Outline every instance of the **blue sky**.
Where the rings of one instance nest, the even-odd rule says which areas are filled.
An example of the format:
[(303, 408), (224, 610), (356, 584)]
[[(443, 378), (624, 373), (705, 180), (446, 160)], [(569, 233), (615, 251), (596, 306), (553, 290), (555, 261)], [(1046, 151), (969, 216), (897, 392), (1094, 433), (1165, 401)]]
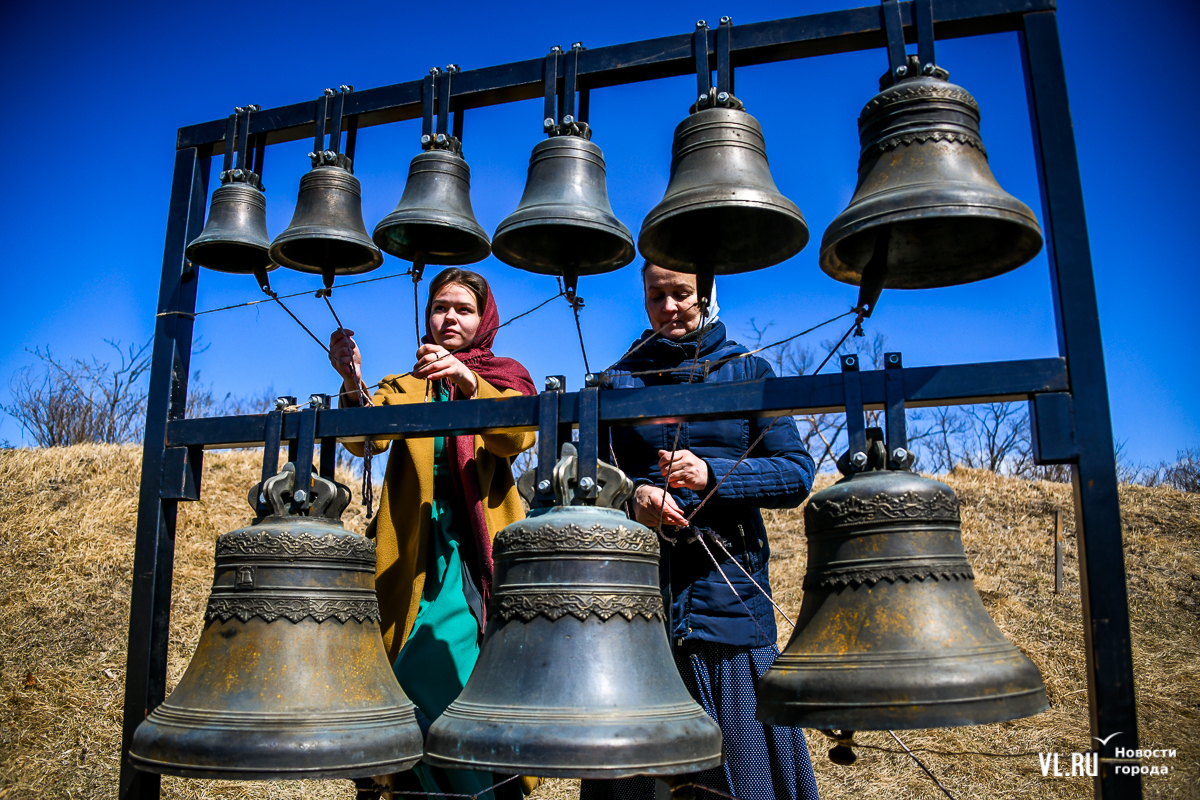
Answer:
[[(542, 56), (553, 44), (600, 46), (691, 31), (697, 19), (732, 15), (735, 25), (844, 7), (852, 2), (613, 3), (599, 4), (381, 4), (254, 3), (229, 8), (189, 3), (21, 4), (10, 9), (0, 36), (0, 56), (14, 108), (31, 109), (16, 119), (9, 184), (0, 196), (8, 303), (0, 325), (8, 345), (0, 353), (0, 402), (8, 402), (8, 378), (33, 359), (24, 349), (48, 345), (61, 356), (104, 355), (104, 338), (140, 343), (152, 336), (176, 128), (224, 116), (240, 104), (281, 105), (315, 98), (323, 88), (349, 82), (361, 89), (420, 78), (429, 67), (458, 62), (464, 69)], [(1193, 399), (1200, 385), (1192, 342), (1200, 331), (1194, 301), (1200, 282), (1195, 245), (1198, 163), (1190, 138), (1200, 119), (1188, 89), (1200, 63), (1195, 45), (1200, 13), (1191, 2), (1122, 3), (1066, 1), (1059, 15), (1094, 261), (1115, 430), (1134, 462), (1156, 462), (1200, 441)], [(849, 308), (857, 290), (827, 278), (816, 265), (821, 233), (852, 197), (858, 148), (855, 120), (887, 62), (879, 50), (740, 69), (737, 93), (763, 126), (775, 181), (805, 214), (814, 239), (800, 255), (773, 269), (720, 279), (722, 312), (735, 338), (746, 339), (752, 318), (781, 338)], [(871, 323), (912, 366), (1057, 355), (1045, 254), (1010, 274), (966, 286), (916, 292), (886, 291)], [(606, 158), (612, 208), (634, 233), (667, 186), (672, 131), (692, 101), (693, 78), (677, 78), (593, 92), (591, 121)], [(339, 385), (322, 352), (279, 308), (262, 305), (201, 317), (196, 331), (209, 346), (192, 364), (218, 393), (251, 394), (266, 388), (303, 396)], [(978, 99), (991, 166), (1002, 186), (1042, 215), (1016, 34), (939, 42), (938, 62)], [(463, 145), (473, 172), (473, 204), (480, 223), (490, 232), (521, 198), (529, 150), (542, 138), (540, 100), (469, 111)], [(368, 376), (408, 370), (412, 360), (412, 296), (407, 278), (334, 291), (335, 307), (362, 344)], [(582, 279), (583, 326), (593, 370), (614, 360), (643, 327), (636, 263), (613, 274)], [(368, 230), (395, 206), (418, 144), (419, 120), (362, 130), (356, 160)], [(503, 330), (495, 349), (523, 360), (534, 377), (563, 372), (577, 389), (584, 371), (569, 309), (562, 299)], [(291, 220), (299, 179), (308, 168), (309, 141), (272, 146), (266, 154), (269, 233), (276, 236)], [(493, 284), (503, 318), (526, 310), (557, 291), (553, 278), (522, 273), (491, 258), (477, 267)], [(197, 307), (205, 309), (256, 298), (252, 278), (203, 272)], [(323, 302), (302, 296), (291, 307), (324, 336), (334, 327)], [(316, 289), (320, 279), (280, 269), (271, 278), (280, 292)], [(14, 419), (0, 416), (0, 440), (23, 441)], [(389, 256), (378, 275), (408, 267)], [(814, 351), (834, 331), (808, 339)]]

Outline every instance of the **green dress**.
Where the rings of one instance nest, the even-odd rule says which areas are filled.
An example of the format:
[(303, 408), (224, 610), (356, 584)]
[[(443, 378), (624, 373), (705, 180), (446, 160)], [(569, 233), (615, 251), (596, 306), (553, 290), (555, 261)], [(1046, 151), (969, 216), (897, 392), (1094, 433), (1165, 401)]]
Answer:
[[(426, 730), (458, 696), (470, 676), (478, 657), (482, 635), (464, 589), (465, 573), (459, 546), (470, 534), (469, 523), (458, 524), (453, 507), (455, 493), (445, 436), (435, 439), (434, 486), (431, 514), (429, 552), (423, 593), (413, 628), (393, 666), (396, 677), (407, 695), (418, 708), (421, 725)], [(494, 784), (492, 772), (433, 768), (419, 763), (413, 770), (425, 791), (475, 794)], [(440, 389), (433, 398), (441, 402), (446, 396)]]

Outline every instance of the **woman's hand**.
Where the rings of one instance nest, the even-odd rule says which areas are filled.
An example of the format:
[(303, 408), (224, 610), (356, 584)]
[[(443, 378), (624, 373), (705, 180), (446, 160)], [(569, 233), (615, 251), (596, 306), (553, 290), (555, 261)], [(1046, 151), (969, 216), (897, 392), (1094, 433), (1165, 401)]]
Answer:
[(344, 402), (354, 405), (360, 405), (360, 387), (362, 383), (361, 355), (358, 347), (352, 338), (354, 331), (346, 329), (345, 334), (339, 329), (331, 334), (329, 344), (329, 359), (332, 366), (343, 379), (342, 397)]
[(671, 526), (685, 526), (687, 521), (682, 511), (672, 496), (661, 488), (648, 485), (640, 485), (634, 493), (635, 519), (640, 523), (649, 527), (657, 527), (660, 523), (660, 507), (661, 509), (661, 524)]
[(476, 395), (478, 388), (476, 375), (444, 347), (434, 344), (424, 344), (416, 352), (417, 361), (412, 370), (414, 376), (429, 380), (449, 379), (464, 397), (469, 399)]
[(659, 449), (659, 467), (661, 475), (667, 479), (668, 487), (681, 487), (699, 491), (704, 489), (709, 481), (709, 468), (707, 462), (687, 450), (668, 451)]

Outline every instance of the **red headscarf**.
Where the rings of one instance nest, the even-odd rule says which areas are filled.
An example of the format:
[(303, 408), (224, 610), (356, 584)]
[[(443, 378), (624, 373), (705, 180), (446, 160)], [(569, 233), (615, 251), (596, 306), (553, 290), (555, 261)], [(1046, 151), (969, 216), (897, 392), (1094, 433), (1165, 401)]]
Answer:
[[(466, 511), (473, 535), (474, 557), (467, 560), (469, 570), (478, 583), (483, 600), (478, 619), (481, 631), (485, 628), (486, 607), (490, 594), (493, 576), (492, 549), (475, 462), (475, 437), (471, 435), (447, 437), (453, 478), (458, 497)], [(537, 390), (527, 370), (515, 359), (494, 356), (491, 347), (500, 324), (497, 307), (489, 285), (476, 336), (470, 345), (454, 353), (455, 357), (482, 379), (498, 389), (514, 389), (525, 395), (535, 395)], [(424, 344), (435, 344), (428, 311), (426, 317), (426, 335), (421, 339)], [(451, 399), (455, 399), (455, 386), (448, 380)]]

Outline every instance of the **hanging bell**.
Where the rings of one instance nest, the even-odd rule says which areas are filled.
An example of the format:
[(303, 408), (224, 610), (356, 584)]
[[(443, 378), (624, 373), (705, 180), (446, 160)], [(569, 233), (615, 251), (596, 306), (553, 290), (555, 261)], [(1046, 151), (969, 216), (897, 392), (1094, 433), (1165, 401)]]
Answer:
[(487, 257), (492, 252), (488, 236), (475, 218), (470, 199), (470, 169), (461, 155), (451, 150), (433, 149), (416, 155), (412, 160), (405, 189), (397, 207), (376, 226), (372, 239), (383, 251), (409, 261), (421, 259), (428, 264), (455, 266), (475, 263)]
[(864, 470), (856, 472), (844, 458), (839, 464), (848, 477), (812, 496), (805, 508), (808, 559), (800, 617), (788, 646), (763, 677), (758, 690), (757, 718), (764, 723), (846, 731), (928, 728), (983, 724), (1031, 716), (1049, 708), (1043, 682), (1035, 665), (1005, 637), (988, 614), (974, 588), (973, 575), (962, 545), (958, 500), (950, 487), (907, 471), (912, 461), (890, 467), (880, 431), (872, 428)]
[(639, 251), (649, 262), (670, 270), (689, 273), (735, 274), (765, 268), (789, 259), (803, 249), (809, 238), (808, 227), (798, 207), (779, 192), (770, 173), (761, 126), (731, 95), (725, 96), (731, 107), (704, 108), (689, 115), (675, 129), (670, 178), (664, 199), (646, 215), (638, 240)]
[[(674, 775), (719, 766), (722, 761), (721, 731), (690, 696), (673, 662), (664, 622), (664, 606), (658, 583), (659, 545), (655, 534), (613, 507), (561, 506), (533, 511), (530, 517), (507, 527), (495, 538), (495, 587), (478, 662), (463, 692), (431, 726), (426, 739), (426, 762), (441, 767), (549, 776), (611, 779), (635, 775)], [(632, 483), (616, 468), (599, 464), (599, 503), (618, 505), (632, 493)], [(578, 487), (575, 458), (568, 454), (555, 467), (553, 481), (558, 502), (587, 493)]]
[[(451, 80), (458, 71), (457, 65), (449, 65), (444, 72), (436, 68), (430, 70), (423, 85), (424, 104), (422, 146), (424, 151), (413, 158), (405, 188), (397, 207), (375, 227), (373, 241), (385, 252), (413, 263), (458, 266), (479, 262), (491, 253), (491, 245), (486, 233), (476, 220), (470, 200), (470, 169), (462, 155), (462, 130), (463, 108), (456, 111), (453, 135), (449, 135), (448, 126)], [(439, 96), (436, 134), (434, 130), (433, 98)]]
[(734, 95), (734, 76), (730, 60), (731, 19), (723, 16), (716, 33), (717, 86), (712, 86), (708, 46), (710, 30), (702, 19), (693, 33), (693, 52), (696, 60), (698, 97), (689, 114), (675, 129), (669, 182), (663, 200), (646, 215), (638, 240), (639, 251), (649, 262), (673, 271), (697, 274), (700, 297), (708, 298), (713, 275), (739, 273), (771, 267), (799, 253), (809, 241), (808, 227), (798, 207), (779, 192), (769, 168), (761, 126)]
[[(267, 231), (265, 197), (260, 179), (262, 148), (258, 151), (258, 164), (251, 167), (247, 165), (249, 118), (251, 110), (257, 110), (257, 105), (237, 108), (237, 115), (230, 115), (226, 133), (224, 168), (220, 174), (220, 185), (213, 193), (207, 221), (203, 230), (186, 248), (186, 256), (191, 262), (216, 271), (239, 274), (260, 274), (265, 281), (265, 273), (276, 268), (269, 255), (270, 241)], [(236, 166), (233, 159), (235, 135), (240, 142)], [(234, 134), (240, 125), (241, 134)]]
[(273, 512), (248, 526), (217, 538), (215, 579), (205, 613), (205, 626), (193, 658), (173, 693), (136, 728), (129, 757), (139, 770), (193, 778), (250, 779), (351, 778), (406, 770), (422, 756), (422, 737), (413, 706), (401, 689), (388, 662), (379, 627), (380, 614), (374, 589), (375, 547), (373, 540), (344, 531), (339, 519), (351, 496), (347, 487), (314, 476), (309, 516), (290, 515), (296, 474), (290, 463), (284, 471), (250, 490), (251, 506), (256, 507), (261, 491)]
[(346, 154), (340, 154), (342, 110), (348, 87), (343, 87), (343, 91), (336, 94), (330, 143), (332, 149), (324, 149), (325, 102), (334, 94), (331, 89), (318, 102), (314, 152), (309, 153), (313, 168), (302, 177), (294, 216), (288, 228), (275, 239), (270, 248), (271, 257), (278, 263), (301, 272), (321, 274), (327, 286), (331, 286), (334, 276), (360, 274), (374, 270), (382, 264), (383, 255), (366, 231), (362, 213), (360, 182), (352, 173), (353, 163), (352, 148), (348, 142)]
[(921, 58), (910, 56), (904, 73), (912, 77), (895, 80), (891, 71), (880, 80), (881, 92), (865, 106), (858, 120), (861, 145), (857, 187), (848, 207), (830, 225), (823, 236), (820, 265), (827, 274), (840, 281), (858, 286), (880, 235), (889, 235), (883, 288), (922, 289), (970, 283), (1003, 274), (1031, 260), (1042, 249), (1042, 233), (1031, 209), (1002, 189), (991, 172), (980, 134), (978, 104), (965, 89), (948, 82), (948, 72), (929, 63), (922, 73)]

